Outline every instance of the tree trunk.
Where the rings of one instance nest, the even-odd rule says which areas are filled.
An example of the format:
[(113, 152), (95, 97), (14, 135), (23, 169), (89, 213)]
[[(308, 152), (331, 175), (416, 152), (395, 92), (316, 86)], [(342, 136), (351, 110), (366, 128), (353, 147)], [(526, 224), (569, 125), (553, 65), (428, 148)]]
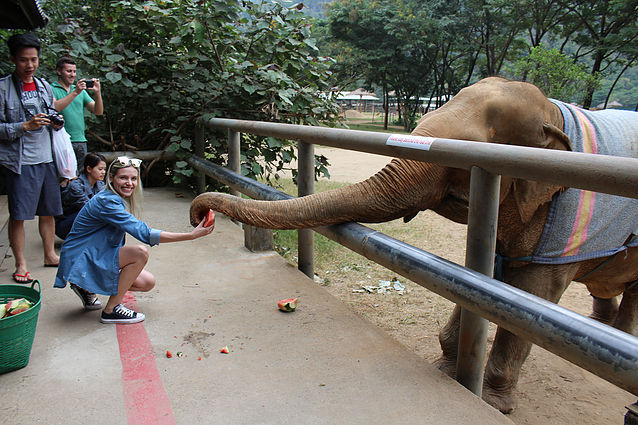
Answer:
[(383, 86), (383, 103), (385, 112), (384, 117), (384, 130), (388, 130), (389, 109), (389, 95), (388, 91), (387, 86), (385, 83)]
[(410, 115), (409, 110), (409, 103), (407, 99), (406, 99), (402, 106), (403, 114), (403, 125), (404, 131), (408, 132), (410, 131), (409, 120)]
[(481, 48), (479, 48), (472, 57), (470, 63), (469, 63), (467, 72), (468, 72), (465, 82), (464, 86), (469, 86), (470, 82), (472, 78), (475, 67), (479, 56), (481, 51)]
[(635, 57), (630, 60), (620, 72), (617, 76), (609, 90), (605, 100), (604, 107), (604, 109), (606, 109), (612, 92), (620, 78), (624, 73), (633, 63), (636, 58), (637, 57)]
[[(594, 91), (594, 87), (588, 87), (583, 100), (583, 108), (590, 109), (592, 101)], [(595, 75), (596, 73), (600, 71), (601, 66), (603, 59), (603, 53), (601, 52), (596, 53), (594, 63), (591, 71), (591, 75)]]

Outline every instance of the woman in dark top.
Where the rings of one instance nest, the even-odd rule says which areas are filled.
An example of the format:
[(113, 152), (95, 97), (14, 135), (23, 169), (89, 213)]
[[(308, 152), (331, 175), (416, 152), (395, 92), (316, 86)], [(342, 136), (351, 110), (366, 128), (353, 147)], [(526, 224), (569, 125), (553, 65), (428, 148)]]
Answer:
[(104, 187), (104, 178), (106, 171), (106, 163), (105, 159), (101, 154), (95, 153), (88, 153), (85, 158), (84, 168), (79, 177), (70, 181), (67, 186), (61, 189), (61, 197), (63, 208), (63, 215), (55, 217), (55, 234), (62, 239), (66, 239), (69, 232), (77, 215), (84, 205), (97, 193)]

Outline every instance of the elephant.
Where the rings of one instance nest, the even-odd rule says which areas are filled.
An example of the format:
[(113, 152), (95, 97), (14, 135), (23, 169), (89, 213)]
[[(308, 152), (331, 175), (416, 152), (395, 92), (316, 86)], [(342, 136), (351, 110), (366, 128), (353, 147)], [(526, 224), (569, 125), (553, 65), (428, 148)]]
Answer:
[[(504, 260), (500, 280), (556, 304), (572, 280), (583, 283), (593, 297), (593, 317), (630, 334), (637, 335), (638, 325), (638, 234), (638, 199), (615, 197), (625, 203), (624, 227), (614, 224), (602, 232), (616, 237), (615, 250), (593, 256), (559, 253), (557, 263), (551, 261), (538, 252), (539, 244), (548, 245), (544, 240), (548, 218), (556, 216), (556, 203), (566, 194), (572, 192), (593, 196), (593, 192), (502, 176), (501, 181), (497, 233), (497, 255)], [(294, 199), (278, 201), (248, 200), (222, 193), (205, 192), (191, 201), (190, 222), (196, 226), (210, 208), (243, 223), (269, 229), (287, 229), (310, 228), (348, 222), (378, 223), (401, 218), (408, 221), (421, 211), (429, 209), (455, 222), (467, 224), (469, 193), (469, 171), (418, 161), (394, 158), (376, 174), (361, 182), (342, 188)], [(585, 114), (582, 110), (549, 99), (535, 85), (494, 77), (489, 77), (463, 89), (442, 107), (423, 116), (411, 135), (455, 139), (571, 151), (576, 143), (565, 132), (574, 130), (574, 118), (568, 113)], [(523, 364), (531, 349), (531, 343), (498, 326), (485, 369), (482, 394), (484, 400), (505, 414), (515, 408), (513, 393)], [(439, 336), (442, 354), (435, 364), (450, 376), (455, 377), (461, 308), (457, 306)], [(630, 121), (638, 123), (638, 112), (604, 112), (613, 120), (616, 114), (630, 114)], [(627, 156), (638, 156), (638, 146), (634, 140)], [(558, 206), (558, 210), (576, 214), (575, 207)], [(638, 124), (628, 130), (629, 136), (638, 134)], [(609, 215), (609, 209), (595, 217)], [(616, 297), (623, 294), (619, 305)], [(600, 115), (605, 111), (587, 113)]]

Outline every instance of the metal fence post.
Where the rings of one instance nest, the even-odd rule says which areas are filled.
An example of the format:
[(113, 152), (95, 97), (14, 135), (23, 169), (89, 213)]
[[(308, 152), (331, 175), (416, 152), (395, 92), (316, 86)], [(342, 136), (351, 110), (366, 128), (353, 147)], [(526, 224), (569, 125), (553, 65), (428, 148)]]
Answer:
[[(478, 167), (471, 167), (470, 196), (467, 235), (466, 258), (466, 267), (491, 277), (493, 276), (494, 258), (498, 217), (500, 175), (494, 175)], [(457, 381), (480, 397), (482, 392), (483, 370), (489, 322), (480, 316), (465, 309), (461, 309), (459, 340), (457, 363)]]
[[(314, 145), (300, 141), (298, 143), (298, 173), (297, 177), (298, 183), (298, 197), (309, 195), (314, 193)], [(311, 229), (300, 229), (298, 232), (298, 269), (313, 280), (314, 277), (314, 231)]]
[[(240, 149), (241, 141), (241, 133), (228, 129), (228, 168), (236, 173), (241, 174), (241, 147)], [(230, 193), (236, 196), (240, 196), (240, 192), (236, 190), (231, 189)]]
[[(237, 223), (244, 229), (244, 246), (254, 252), (273, 250), (273, 235), (271, 229), (264, 229)], [(241, 174), (241, 133), (228, 128), (228, 168), (237, 174)], [(231, 189), (230, 194), (236, 196), (241, 196), (241, 192), (237, 190)]]
[(627, 406), (626, 405), (627, 411), (624, 418), (624, 425), (638, 425), (638, 402), (635, 403), (631, 405)]
[[(205, 144), (205, 133), (204, 126), (198, 123), (196, 125), (195, 132), (194, 151), (195, 155), (203, 159), (204, 159), (205, 149), (204, 142)], [(199, 173), (196, 180), (197, 190), (200, 194), (204, 192), (206, 188), (206, 175), (203, 173)]]

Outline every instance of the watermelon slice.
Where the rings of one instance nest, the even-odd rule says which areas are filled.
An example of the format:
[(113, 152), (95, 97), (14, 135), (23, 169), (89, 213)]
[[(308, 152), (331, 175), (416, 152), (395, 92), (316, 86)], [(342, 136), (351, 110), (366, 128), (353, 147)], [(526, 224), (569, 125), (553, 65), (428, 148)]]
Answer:
[(203, 226), (205, 227), (209, 227), (214, 224), (215, 220), (215, 215), (213, 210), (211, 209), (209, 209), (209, 211), (206, 216), (204, 220)]
[(13, 316), (23, 312), (27, 310), (33, 306), (33, 303), (28, 300), (24, 298), (19, 298), (8, 302), (5, 307), (7, 316)]
[(291, 298), (287, 299), (281, 300), (277, 303), (279, 310), (286, 312), (291, 312), (295, 310), (298, 302), (297, 298)]

